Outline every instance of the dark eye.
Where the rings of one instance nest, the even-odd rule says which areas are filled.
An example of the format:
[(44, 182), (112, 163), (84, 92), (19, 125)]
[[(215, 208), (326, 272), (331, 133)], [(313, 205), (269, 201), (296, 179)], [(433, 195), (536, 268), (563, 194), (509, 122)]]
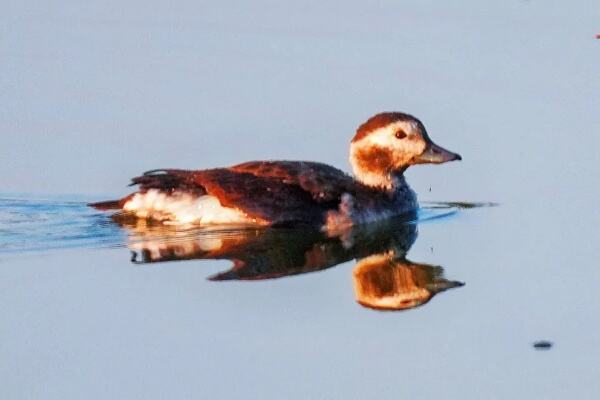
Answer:
[(402, 130), (398, 130), (397, 132), (396, 130), (395, 137), (398, 139), (402, 139), (406, 137), (407, 136), (405, 132)]

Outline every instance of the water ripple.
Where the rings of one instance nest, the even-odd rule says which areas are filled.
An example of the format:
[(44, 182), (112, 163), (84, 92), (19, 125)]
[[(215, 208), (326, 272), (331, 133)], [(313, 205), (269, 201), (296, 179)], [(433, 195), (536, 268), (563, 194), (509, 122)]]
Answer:
[[(56, 196), (43, 198), (21, 195), (0, 195), (0, 254), (20, 253), (70, 248), (92, 248), (122, 246), (126, 244), (128, 235), (118, 224), (114, 223), (109, 214), (87, 207), (87, 202), (94, 199), (85, 199), (79, 196)], [(492, 205), (488, 203), (448, 203), (432, 202), (423, 204), (414, 223), (419, 223), (451, 217), (461, 209)], [(215, 229), (188, 228), (180, 230), (179, 235), (184, 236), (215, 233)], [(232, 229), (217, 230), (222, 234)]]
[(64, 248), (89, 247), (104, 247), (124, 244), (125, 236), (121, 229), (111, 221), (110, 217), (87, 206), (87, 201), (75, 201), (58, 197), (50, 198), (21, 198), (14, 196), (0, 195), (0, 253), (16, 253)]

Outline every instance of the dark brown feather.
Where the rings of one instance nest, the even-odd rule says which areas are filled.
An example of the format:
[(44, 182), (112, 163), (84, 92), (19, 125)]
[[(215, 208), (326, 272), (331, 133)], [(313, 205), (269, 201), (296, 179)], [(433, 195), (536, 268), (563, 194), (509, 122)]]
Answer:
[(198, 195), (208, 194), (217, 197), (222, 206), (240, 209), (251, 217), (268, 221), (273, 224), (302, 223), (314, 224), (323, 222), (327, 211), (338, 208), (343, 193), (352, 190), (356, 184), (350, 176), (335, 168), (322, 163), (294, 161), (256, 161), (230, 167), (196, 171), (169, 169), (149, 171), (143, 175), (132, 179), (132, 185), (140, 185), (140, 193), (154, 188), (164, 192), (183, 191)]
[(342, 194), (354, 188), (355, 182), (351, 177), (340, 170), (326, 164), (314, 162), (300, 161), (253, 161), (234, 166), (229, 169), (233, 171), (249, 173), (259, 177), (280, 179), (283, 183), (290, 185), (298, 185), (304, 190), (310, 193), (314, 200), (318, 202), (322, 202), (339, 201)]
[(223, 206), (236, 208), (241, 210), (251, 217), (263, 219), (274, 224), (293, 221), (313, 223), (317, 222), (321, 223), (326, 210), (337, 207), (338, 202), (323, 203), (315, 201), (310, 193), (297, 184), (284, 182), (281, 178), (258, 176), (243, 172), (237, 172), (230, 169), (213, 169), (193, 173), (194, 182), (206, 189), (207, 193), (216, 197)]
[(171, 192), (175, 190), (188, 192), (198, 195), (202, 195), (207, 193), (203, 187), (196, 184), (192, 178), (192, 172), (190, 171), (175, 169), (158, 169), (145, 172), (142, 176), (133, 177), (129, 186), (139, 185), (140, 192), (144, 192), (150, 189), (157, 189), (166, 192)]

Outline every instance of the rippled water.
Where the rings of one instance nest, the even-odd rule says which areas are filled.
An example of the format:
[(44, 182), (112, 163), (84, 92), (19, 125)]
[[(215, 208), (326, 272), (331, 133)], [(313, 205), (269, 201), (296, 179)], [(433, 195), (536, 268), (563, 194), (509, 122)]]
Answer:
[(33, 199), (22, 196), (0, 195), (0, 253), (13, 253), (18, 254), (24, 252), (66, 248), (89, 247), (104, 247), (123, 243), (124, 235), (111, 221), (107, 216), (88, 207), (84, 201), (70, 201), (64, 198), (42, 199)]
[[(17, 194), (0, 194), (0, 254), (18, 254), (26, 252), (73, 248), (99, 248), (127, 245), (128, 234), (111, 219), (109, 213), (101, 212), (86, 205), (95, 199), (86, 199), (82, 196), (59, 196), (55, 195), (46, 197)], [(430, 203), (420, 209), (416, 220), (410, 223), (420, 223), (441, 218), (449, 217), (462, 208), (478, 206), (482, 204)], [(179, 237), (186, 238), (205, 235), (210, 232), (215, 235), (228, 229), (198, 229), (193, 227), (181, 228), (176, 232)], [(171, 239), (171, 232), (166, 237)]]

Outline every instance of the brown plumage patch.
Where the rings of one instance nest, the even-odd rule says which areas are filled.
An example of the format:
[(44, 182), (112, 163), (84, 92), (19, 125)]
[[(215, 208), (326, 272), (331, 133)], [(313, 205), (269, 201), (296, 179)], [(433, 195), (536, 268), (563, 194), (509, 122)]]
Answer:
[(338, 201), (343, 193), (350, 190), (354, 187), (355, 183), (353, 179), (342, 171), (326, 164), (316, 162), (298, 161), (254, 161), (237, 165), (229, 168), (231, 171), (251, 174), (257, 177), (270, 178), (279, 180), (283, 183), (290, 185), (298, 185), (305, 191), (309, 192), (315, 201), (320, 202)]
[(392, 170), (394, 163), (393, 155), (391, 154), (389, 150), (376, 146), (372, 146), (358, 149), (355, 154), (355, 159), (358, 165), (357, 166), (363, 171), (367, 171), (374, 173), (387, 174)]
[(352, 140), (353, 143), (363, 138), (375, 130), (395, 122), (402, 121), (414, 121), (422, 126), (422, 123), (418, 119), (411, 115), (403, 113), (397, 112), (384, 112), (375, 115), (369, 119), (358, 128), (356, 134)]
[(278, 178), (252, 175), (248, 173), (241, 173), (228, 170), (220, 170), (217, 174), (210, 176), (203, 174), (197, 178), (211, 195), (215, 195), (224, 206), (236, 207), (249, 215), (261, 218), (274, 224), (287, 223), (294, 221), (298, 223), (321, 224), (327, 210), (337, 207), (339, 201), (334, 199), (330, 201), (322, 201), (315, 195), (298, 184), (287, 183)]

